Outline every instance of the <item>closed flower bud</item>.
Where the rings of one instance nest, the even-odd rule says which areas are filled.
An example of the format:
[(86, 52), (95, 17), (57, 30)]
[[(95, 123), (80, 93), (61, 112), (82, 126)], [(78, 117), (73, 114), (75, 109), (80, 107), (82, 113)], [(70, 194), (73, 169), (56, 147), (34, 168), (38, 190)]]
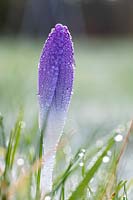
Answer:
[(42, 167), (41, 178), (41, 190), (44, 195), (47, 192), (51, 191), (52, 187), (52, 176), (56, 151), (56, 147), (62, 134), (71, 97), (72, 93), (73, 81), (74, 61), (73, 53), (73, 47), (71, 37), (67, 27), (60, 24), (58, 24), (52, 30), (47, 39), (44, 45), (40, 59), (38, 70), (39, 71), (38, 88), (39, 110), (39, 125), (41, 132), (43, 128), (46, 121), (46, 126), (45, 128), (43, 148), (44, 152), (43, 151), (44, 162)]

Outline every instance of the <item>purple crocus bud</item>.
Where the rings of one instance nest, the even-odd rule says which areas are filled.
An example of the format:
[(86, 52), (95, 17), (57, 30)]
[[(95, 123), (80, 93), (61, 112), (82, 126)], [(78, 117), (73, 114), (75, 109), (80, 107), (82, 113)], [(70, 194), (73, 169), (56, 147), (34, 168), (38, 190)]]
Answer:
[(44, 45), (40, 59), (39, 68), (39, 80), (38, 84), (39, 106), (39, 126), (41, 131), (45, 122), (47, 117), (47, 120), (44, 137), (44, 146), (43, 150), (44, 162), (42, 167), (41, 176), (41, 190), (44, 195), (47, 192), (51, 191), (52, 187), (52, 176), (56, 152), (56, 148), (60, 139), (63, 129), (65, 122), (67, 112), (72, 92), (73, 82), (74, 60), (73, 53), (73, 47), (71, 37), (67, 27), (60, 24), (58, 24), (52, 30), (47, 39)]

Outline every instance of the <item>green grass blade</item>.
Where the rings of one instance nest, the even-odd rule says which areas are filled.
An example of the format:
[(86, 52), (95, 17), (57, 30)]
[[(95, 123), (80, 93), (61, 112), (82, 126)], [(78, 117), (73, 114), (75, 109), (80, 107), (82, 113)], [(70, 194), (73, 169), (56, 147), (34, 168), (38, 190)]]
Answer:
[(5, 167), (4, 176), (6, 179), (7, 172), (10, 167), (10, 161), (11, 153), (12, 149), (11, 151), (12, 147), (12, 141), (13, 135), (13, 131), (11, 131), (8, 145), (5, 159)]
[(3, 118), (1, 114), (0, 115), (0, 132), (1, 138), (0, 136), (1, 140), (0, 141), (2, 141), (2, 145), (5, 149), (6, 147), (6, 138), (4, 128), (3, 122)]
[(69, 199), (69, 200), (73, 200), (82, 198), (83, 193), (84, 195), (84, 190), (85, 190), (89, 182), (97, 171), (102, 163), (103, 158), (107, 153), (108, 150), (111, 149), (111, 148), (114, 144), (115, 142), (113, 138), (111, 138), (108, 143), (108, 144), (102, 154), (97, 160), (90, 170), (86, 173), (85, 177), (80, 183), (77, 187), (75, 191), (74, 191)]
[(15, 152), (16, 153), (20, 138), (21, 131), (22, 127), (21, 123), (22, 119), (22, 116), (20, 116), (16, 124), (14, 132), (14, 136), (13, 141), (14, 139), (13, 143), (14, 141), (14, 148), (12, 148), (12, 154), (10, 164), (11, 168), (12, 168), (15, 156)]
[(8, 145), (5, 159), (5, 167), (4, 176), (5, 178), (9, 169), (10, 171), (13, 165), (14, 160), (16, 151), (17, 151), (18, 143), (19, 143), (20, 135), (22, 127), (21, 123), (22, 121), (22, 112), (20, 112), (19, 116), (15, 125), (14, 129), (11, 131)]

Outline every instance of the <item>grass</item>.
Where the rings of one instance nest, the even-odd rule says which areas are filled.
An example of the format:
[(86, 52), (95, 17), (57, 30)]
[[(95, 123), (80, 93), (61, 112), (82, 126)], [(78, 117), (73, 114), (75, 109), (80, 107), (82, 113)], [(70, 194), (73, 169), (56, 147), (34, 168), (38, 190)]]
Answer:
[[(127, 121), (131, 120), (133, 96), (132, 90), (133, 80), (132, 78), (133, 70), (132, 50), (133, 51), (132, 39), (127, 39), (123, 38), (119, 39), (115, 38), (109, 39), (91, 39), (87, 40), (75, 39), (75, 47), (76, 67), (74, 93), (65, 130), (57, 152), (57, 162), (55, 167), (54, 176), (53, 191), (50, 195), (53, 200), (73, 200), (77, 199), (88, 200), (86, 199), (99, 200), (109, 199), (116, 200), (131, 200), (132, 194), (132, 180), (133, 174), (125, 170), (120, 176), (119, 171), (123, 170), (122, 164), (126, 159), (128, 167), (132, 165), (131, 157), (132, 151), (131, 147), (132, 137), (129, 138), (129, 125), (127, 125)], [(38, 119), (37, 118), (38, 113), (37, 96), (37, 66), (43, 41), (41, 40), (2, 38), (0, 40), (0, 112), (2, 113), (0, 118), (0, 195), (2, 200), (11, 198), (19, 200), (24, 199), (33, 200), (35, 197), (37, 170), (40, 166), (40, 160), (38, 160), (39, 145)], [(118, 132), (118, 129), (124, 138), (122, 143), (117, 142), (113, 139)], [(22, 106), (24, 113), (21, 110), (19, 115), (17, 114)], [(125, 156), (122, 155), (126, 150)], [(109, 162), (105, 163), (108, 158)], [(128, 148), (126, 149), (128, 143)]]

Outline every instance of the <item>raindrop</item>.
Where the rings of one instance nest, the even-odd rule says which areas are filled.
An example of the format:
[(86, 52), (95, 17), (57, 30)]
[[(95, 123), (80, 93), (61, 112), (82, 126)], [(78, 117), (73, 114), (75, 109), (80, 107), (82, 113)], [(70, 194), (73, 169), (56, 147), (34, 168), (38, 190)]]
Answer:
[(104, 156), (103, 158), (103, 162), (106, 163), (107, 163), (111, 160), (110, 159), (108, 156)]
[(85, 149), (81, 149), (81, 152), (85, 153), (87, 151)]
[(51, 200), (51, 197), (50, 196), (46, 196), (45, 199), (46, 200)]
[(81, 161), (79, 164), (80, 167), (83, 167), (84, 165), (83, 161), (82, 163)]
[(123, 136), (120, 134), (119, 134), (115, 136), (114, 140), (117, 142), (121, 142), (123, 140)]
[(24, 159), (23, 158), (19, 158), (18, 160), (17, 158), (17, 165), (19, 166), (23, 166), (24, 164)]
[(84, 153), (82, 152), (77, 155), (81, 158), (85, 157), (84, 156)]
[(73, 95), (73, 91), (72, 90), (71, 95)]

